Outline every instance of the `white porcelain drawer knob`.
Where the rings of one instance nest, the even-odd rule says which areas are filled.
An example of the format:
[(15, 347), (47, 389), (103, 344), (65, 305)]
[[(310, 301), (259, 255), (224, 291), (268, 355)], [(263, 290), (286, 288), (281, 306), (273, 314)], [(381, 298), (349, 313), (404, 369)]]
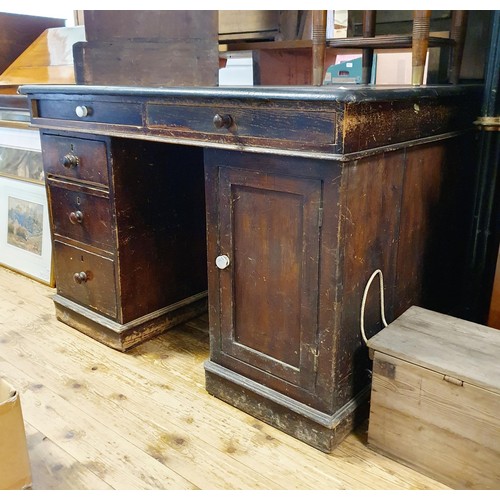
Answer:
[(89, 109), (87, 106), (77, 106), (75, 109), (76, 115), (81, 118), (84, 117), (88, 116), (90, 114)]
[(226, 255), (220, 255), (216, 258), (215, 262), (217, 267), (222, 270), (226, 268), (230, 265), (230, 260), (228, 256)]

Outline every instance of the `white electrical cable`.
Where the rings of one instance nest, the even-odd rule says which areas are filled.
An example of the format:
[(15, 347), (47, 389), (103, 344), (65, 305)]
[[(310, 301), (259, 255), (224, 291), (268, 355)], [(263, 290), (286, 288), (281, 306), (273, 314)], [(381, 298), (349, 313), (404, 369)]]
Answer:
[(382, 321), (385, 327), (389, 326), (388, 325), (385, 316), (384, 294), (383, 277), (382, 271), (378, 268), (371, 276), (368, 281), (364, 291), (361, 307), (360, 322), (361, 333), (366, 345), (368, 342), (365, 332), (364, 325), (364, 316), (367, 294), (372, 282), (378, 273), (380, 276), (380, 299), (381, 315)]

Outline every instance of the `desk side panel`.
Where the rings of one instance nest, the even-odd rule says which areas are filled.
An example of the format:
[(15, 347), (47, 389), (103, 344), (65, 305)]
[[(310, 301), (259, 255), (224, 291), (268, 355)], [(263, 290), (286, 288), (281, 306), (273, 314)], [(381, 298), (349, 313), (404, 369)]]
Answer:
[(203, 154), (201, 149), (150, 142), (114, 139), (112, 145), (113, 171), (113, 190), (117, 222), (117, 241), (123, 321), (128, 321), (205, 291), (207, 287), (205, 215), (204, 195)]

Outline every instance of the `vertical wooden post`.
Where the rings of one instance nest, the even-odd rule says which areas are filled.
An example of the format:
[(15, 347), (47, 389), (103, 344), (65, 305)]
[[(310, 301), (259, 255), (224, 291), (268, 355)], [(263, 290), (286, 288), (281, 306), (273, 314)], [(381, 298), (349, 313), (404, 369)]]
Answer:
[(451, 24), (450, 38), (455, 43), (452, 47), (450, 61), (448, 79), (449, 83), (458, 84), (460, 75), (460, 71), (463, 54), (467, 25), (468, 15), (468, 11), (453, 11)]
[(430, 24), (430, 20), (431, 10), (423, 10), (421, 11), (414, 11), (413, 16), (413, 27), (412, 50), (412, 85), (422, 85), (423, 81), (425, 64), (427, 54)]
[[(365, 48), (362, 52), (362, 83), (366, 84), (370, 83), (371, 79), (372, 66), (373, 62), (373, 56), (374, 52), (373, 48)], [(376, 11), (372, 10), (364, 10), (363, 13), (363, 37), (375, 37), (376, 17)]]
[(312, 85), (322, 85), (324, 77), (324, 66), (326, 43), (326, 35), (327, 13), (326, 9), (319, 11), (312, 11)]

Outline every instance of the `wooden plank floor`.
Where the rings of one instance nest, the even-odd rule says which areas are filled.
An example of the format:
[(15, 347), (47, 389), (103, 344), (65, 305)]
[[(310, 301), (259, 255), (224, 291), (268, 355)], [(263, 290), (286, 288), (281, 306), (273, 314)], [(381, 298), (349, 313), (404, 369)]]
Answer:
[(331, 454), (325, 454), (210, 396), (204, 389), (203, 363), (209, 352), (207, 317), (201, 317), (174, 329), (125, 353), (112, 350), (56, 320), (52, 300), (53, 289), (4, 268), (0, 268), (0, 375), (20, 391), (33, 475), (33, 489), (123, 490), (128, 489), (221, 489), (314, 490), (355, 489), (448, 489), (441, 484), (366, 448), (366, 426), (353, 433)]

